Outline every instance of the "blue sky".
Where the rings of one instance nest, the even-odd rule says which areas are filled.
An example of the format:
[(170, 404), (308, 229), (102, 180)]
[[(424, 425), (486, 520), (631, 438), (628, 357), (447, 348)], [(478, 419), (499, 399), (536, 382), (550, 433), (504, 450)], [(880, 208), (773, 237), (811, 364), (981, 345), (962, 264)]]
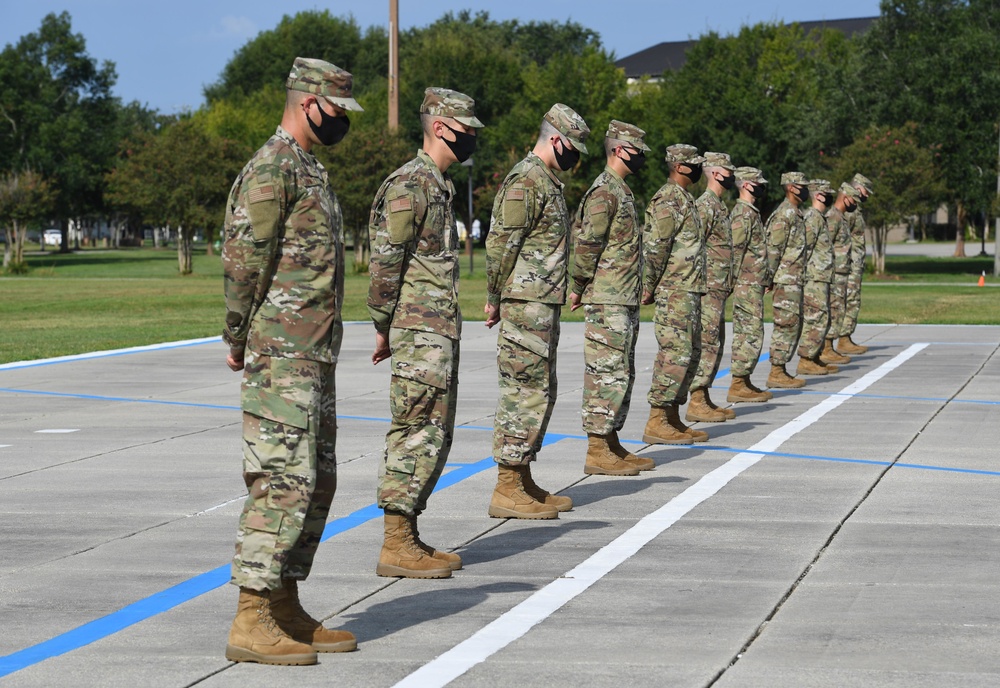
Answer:
[[(199, 107), (203, 103), (202, 86), (214, 82), (237, 49), (260, 32), (275, 27), (283, 15), (314, 9), (328, 9), (337, 16), (352, 15), (361, 27), (388, 24), (388, 0), (314, 2), (294, 0), (242, 0), (238, 2), (175, 0), (148, 3), (141, 0), (0, 0), (0, 47), (16, 42), (20, 36), (37, 30), (46, 13), (69, 11), (74, 31), (85, 36), (88, 53), (99, 61), (114, 61), (119, 79), (114, 93), (126, 101), (137, 100), (166, 114)], [(622, 57), (664, 41), (687, 40), (712, 30), (725, 34), (737, 32), (741, 25), (767, 21), (803, 21), (878, 16), (878, 0), (845, 0), (824, 6), (789, 0), (715, 0), (711, 2), (677, 2), (673, 0), (639, 0), (614, 4), (581, 0), (506, 0), (502, 2), (460, 2), (445, 0), (399, 0), (401, 28), (428, 25), (447, 11), (486, 10), (494, 20), (575, 21), (599, 32), (605, 47)]]

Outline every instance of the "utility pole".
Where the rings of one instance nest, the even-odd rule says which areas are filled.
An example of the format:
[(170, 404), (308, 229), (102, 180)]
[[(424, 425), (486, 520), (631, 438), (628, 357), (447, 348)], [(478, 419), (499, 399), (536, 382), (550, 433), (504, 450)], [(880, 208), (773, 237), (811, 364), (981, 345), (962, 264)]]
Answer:
[(398, 62), (398, 0), (389, 0), (389, 53), (388, 96), (389, 100), (388, 107), (388, 126), (391, 131), (398, 131), (399, 119), (399, 85)]
[[(996, 214), (995, 223), (994, 246), (994, 276), (1000, 276), (1000, 143), (998, 143), (998, 167), (997, 190), (997, 198), (994, 204)], [(998, 141), (1000, 141), (1000, 120), (998, 120)], [(984, 233), (986, 224), (984, 222)]]

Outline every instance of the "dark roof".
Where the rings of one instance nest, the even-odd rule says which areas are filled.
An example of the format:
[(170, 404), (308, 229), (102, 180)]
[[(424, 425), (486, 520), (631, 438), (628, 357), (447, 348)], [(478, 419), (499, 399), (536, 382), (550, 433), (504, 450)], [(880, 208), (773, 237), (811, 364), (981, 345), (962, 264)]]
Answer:
[[(686, 60), (686, 51), (698, 41), (663, 42), (623, 58), (616, 61), (616, 66), (625, 70), (626, 76), (630, 78), (639, 78), (643, 76), (658, 76), (667, 71), (676, 71), (681, 69)], [(865, 32), (878, 17), (865, 17), (844, 19), (797, 22), (806, 34), (815, 29), (826, 28), (840, 30), (849, 37)]]

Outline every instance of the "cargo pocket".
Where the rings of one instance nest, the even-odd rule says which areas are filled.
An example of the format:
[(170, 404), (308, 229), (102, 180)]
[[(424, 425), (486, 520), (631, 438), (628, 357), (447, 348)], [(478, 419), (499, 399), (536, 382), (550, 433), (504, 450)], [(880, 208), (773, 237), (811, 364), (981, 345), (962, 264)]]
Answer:
[(501, 376), (525, 385), (542, 386), (547, 378), (548, 360), (550, 353), (549, 343), (532, 333), (528, 332), (506, 320), (501, 323), (498, 344), (498, 369)]
[(244, 413), (243, 429), (244, 449), (244, 473), (274, 473), (284, 471), (290, 457), (296, 456), (296, 451), (309, 426), (309, 413), (306, 407), (268, 388), (244, 385), (241, 391), (241, 400)]

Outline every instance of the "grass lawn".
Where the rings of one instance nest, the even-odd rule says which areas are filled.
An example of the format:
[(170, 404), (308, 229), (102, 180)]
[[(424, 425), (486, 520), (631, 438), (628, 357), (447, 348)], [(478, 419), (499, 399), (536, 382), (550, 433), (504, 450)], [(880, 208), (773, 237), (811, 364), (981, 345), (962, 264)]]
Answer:
[[(224, 316), (220, 257), (196, 252), (193, 275), (179, 277), (174, 249), (148, 249), (88, 250), (70, 254), (46, 253), (26, 256), (32, 271), (24, 276), (0, 277), (0, 363), (218, 335)], [(992, 272), (992, 258), (888, 258), (889, 278), (865, 280), (861, 322), (961, 324), (1000, 324), (1000, 288), (976, 288), (975, 283), (982, 271)], [(485, 266), (482, 250), (476, 253), (473, 274), (469, 275), (468, 257), (462, 257), (461, 307), (465, 320), (481, 320), (485, 294)], [(367, 274), (346, 276), (344, 320), (367, 320), (366, 300), (368, 284)], [(582, 321), (582, 310), (574, 313), (564, 310), (563, 320)], [(651, 320), (652, 307), (642, 308), (642, 319)], [(988, 284), (1000, 284), (993, 276), (987, 276)]]

